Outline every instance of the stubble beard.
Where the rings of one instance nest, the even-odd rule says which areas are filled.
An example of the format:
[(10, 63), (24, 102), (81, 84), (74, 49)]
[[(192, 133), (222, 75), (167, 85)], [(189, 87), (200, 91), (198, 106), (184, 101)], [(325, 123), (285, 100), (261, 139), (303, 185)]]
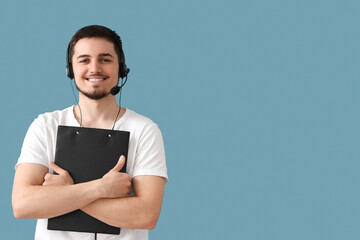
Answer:
[(109, 95), (111, 93), (104, 90), (103, 91), (99, 90), (97, 86), (94, 86), (94, 90), (91, 92), (86, 92), (81, 89), (77, 86), (76, 82), (75, 81), (75, 85), (78, 91), (90, 99), (95, 100), (99, 100)]

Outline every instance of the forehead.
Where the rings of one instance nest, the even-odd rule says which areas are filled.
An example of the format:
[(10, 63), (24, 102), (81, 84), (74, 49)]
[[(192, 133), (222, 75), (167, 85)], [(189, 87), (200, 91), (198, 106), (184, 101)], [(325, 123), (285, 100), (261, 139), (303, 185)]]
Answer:
[(75, 44), (74, 49), (74, 57), (85, 54), (92, 56), (95, 56), (101, 53), (109, 53), (115, 56), (115, 51), (114, 44), (108, 40), (104, 38), (99, 38), (93, 37), (95, 38), (85, 38), (81, 39)]

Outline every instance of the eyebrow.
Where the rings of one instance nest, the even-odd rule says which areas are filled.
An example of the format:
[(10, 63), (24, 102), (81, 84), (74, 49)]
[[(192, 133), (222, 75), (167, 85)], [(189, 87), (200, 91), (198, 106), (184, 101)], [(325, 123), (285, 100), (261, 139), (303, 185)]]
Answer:
[[(103, 57), (108, 56), (113, 58), (113, 56), (109, 53), (102, 53), (98, 54), (99, 57)], [(81, 54), (83, 55), (79, 55), (77, 58), (77, 59), (86, 57), (90, 57), (90, 55), (86, 54)]]
[(100, 53), (98, 56), (102, 57), (107, 56), (114, 58), (113, 57), (110, 53)]
[(86, 57), (90, 57), (90, 55), (85, 54), (81, 54), (83, 55), (78, 56), (77, 59)]

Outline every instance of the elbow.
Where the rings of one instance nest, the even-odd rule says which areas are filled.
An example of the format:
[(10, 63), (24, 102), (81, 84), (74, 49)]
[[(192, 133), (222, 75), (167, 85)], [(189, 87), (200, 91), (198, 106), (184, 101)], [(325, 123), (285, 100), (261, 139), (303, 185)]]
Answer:
[(25, 217), (22, 213), (14, 210), (13, 213), (14, 213), (14, 217), (17, 219), (24, 219)]
[(25, 202), (18, 199), (14, 199), (13, 197), (12, 201), (12, 205), (14, 217), (18, 219), (31, 218), (29, 209), (30, 210), (29, 206), (27, 206)]
[(150, 223), (143, 229), (149, 230), (152, 230), (156, 227), (157, 221), (156, 222)]
[(26, 214), (24, 210), (19, 206), (20, 205), (13, 202), (12, 207), (13, 205), (13, 211), (14, 217), (18, 219), (22, 219), (26, 218)]
[(150, 214), (146, 216), (143, 216), (143, 221), (140, 222), (142, 222), (142, 226), (140, 226), (141, 229), (152, 230), (156, 227), (159, 216), (158, 214)]
[(145, 221), (135, 221), (134, 223), (130, 224), (124, 224), (123, 222), (119, 223), (108, 224), (115, 227), (121, 228), (126, 227), (124, 228), (135, 229), (139, 229), (152, 230), (156, 227), (157, 221), (145, 220), (147, 221), (143, 220)]
[(128, 222), (128, 224), (124, 224), (124, 222), (113, 223), (113, 224), (107, 223), (115, 227), (123, 228), (123, 227), (131, 229), (141, 229), (152, 230), (156, 227), (158, 219), (158, 216), (154, 216), (149, 214), (140, 214), (142, 215), (137, 215), (137, 217), (134, 217), (131, 222)]
[(154, 221), (145, 223), (141, 226), (140, 227), (141, 229), (152, 230), (156, 227), (157, 221), (153, 222)]
[(13, 192), (11, 200), (12, 204), (13, 213), (15, 218), (18, 219), (22, 219), (26, 218), (26, 211), (25, 213), (26, 208), (24, 202), (25, 197), (24, 196), (20, 194), (16, 194)]

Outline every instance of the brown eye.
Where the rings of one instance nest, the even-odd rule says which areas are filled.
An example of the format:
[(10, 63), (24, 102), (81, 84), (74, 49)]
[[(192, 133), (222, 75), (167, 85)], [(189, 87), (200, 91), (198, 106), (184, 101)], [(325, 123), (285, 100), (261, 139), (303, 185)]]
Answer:
[(109, 59), (102, 59), (99, 61), (104, 62), (111, 62), (111, 60)]

